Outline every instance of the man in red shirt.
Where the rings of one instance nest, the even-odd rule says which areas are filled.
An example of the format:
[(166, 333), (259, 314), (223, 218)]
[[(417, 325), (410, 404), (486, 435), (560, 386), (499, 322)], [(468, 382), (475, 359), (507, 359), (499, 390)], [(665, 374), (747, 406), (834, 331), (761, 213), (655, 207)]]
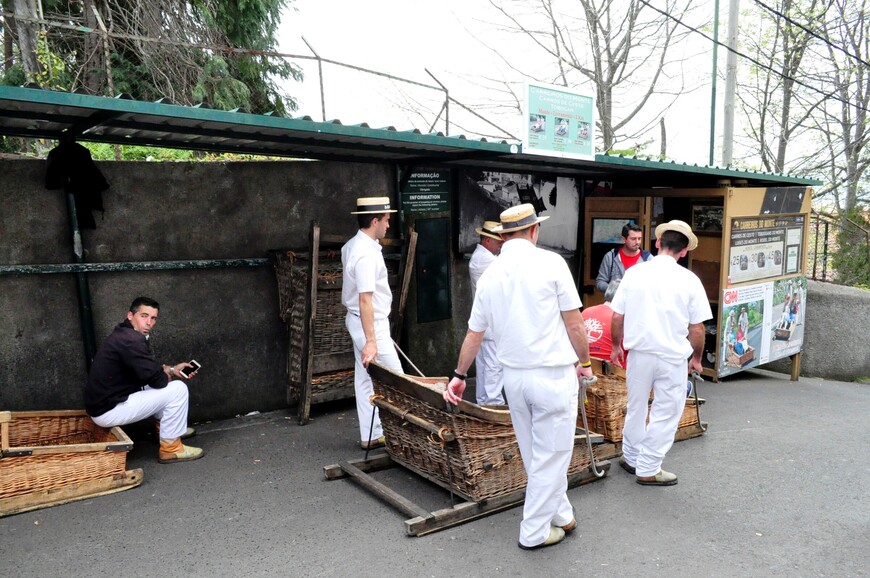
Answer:
[(606, 292), (609, 282), (622, 279), (627, 269), (639, 262), (646, 261), (652, 258), (652, 253), (642, 249), (643, 237), (642, 228), (634, 223), (627, 223), (622, 230), (623, 247), (609, 251), (605, 255), (601, 263), (596, 281), (596, 288), (602, 292)]
[(609, 362), (612, 350), (611, 325), (613, 314), (610, 304), (621, 280), (610, 281), (604, 295), (605, 303), (582, 309), (582, 315), (587, 335), (587, 340), (589, 345), (590, 357)]

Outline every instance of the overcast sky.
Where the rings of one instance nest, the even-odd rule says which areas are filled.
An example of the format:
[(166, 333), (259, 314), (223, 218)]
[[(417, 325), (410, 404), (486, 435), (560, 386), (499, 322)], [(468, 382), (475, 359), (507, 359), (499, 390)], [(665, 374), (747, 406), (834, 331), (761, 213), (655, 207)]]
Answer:
[[(302, 38), (308, 41), (321, 57), (414, 80), (431, 86), (437, 83), (425, 72), (426, 68), (451, 90), (451, 96), (466, 104), (478, 103), (475, 109), (510, 134), (520, 137), (521, 114), (482, 108), (481, 85), (494, 85), (484, 79), (517, 78), (517, 73), (508, 69), (504, 59), (528, 67), (528, 45), (495, 30), (496, 18), (487, 0), (294, 0), (292, 9), (282, 18), (280, 51), (296, 54), (311, 55)], [(440, 92), (404, 84), (326, 64), (324, 70), (326, 117), (350, 124), (365, 122), (374, 127), (395, 126), (399, 131), (417, 127), (425, 132), (436, 119), (443, 96)], [(683, 162), (706, 164), (709, 156), (709, 124), (711, 53), (707, 41), (698, 40), (688, 49), (693, 60), (685, 70), (688, 87), (696, 89), (665, 113), (669, 157)], [(303, 83), (288, 85), (287, 91), (300, 101), (299, 114), (322, 120), (317, 67), (313, 61), (299, 61), (307, 77)], [(451, 134), (488, 135), (505, 133), (486, 125), (451, 105), (451, 121), (461, 123), (461, 128), (451, 127)], [(721, 96), (718, 97), (717, 132), (721, 133)], [(724, 51), (720, 49), (720, 71), (725, 67)], [(647, 149), (648, 154), (658, 153), (658, 143)], [(442, 119), (434, 129), (445, 131)], [(658, 140), (658, 127), (649, 136)]]

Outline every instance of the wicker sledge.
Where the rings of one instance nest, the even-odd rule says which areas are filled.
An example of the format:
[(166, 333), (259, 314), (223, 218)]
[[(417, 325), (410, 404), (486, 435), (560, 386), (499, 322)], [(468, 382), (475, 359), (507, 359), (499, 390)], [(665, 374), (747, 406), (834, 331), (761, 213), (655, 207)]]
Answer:
[[(397, 373), (373, 363), (369, 367), (375, 391), (372, 401), (378, 407), (386, 439), (386, 451), (394, 461), (469, 500), (480, 501), (525, 489), (527, 480), (508, 409), (504, 406), (482, 406), (464, 401), (454, 408), (441, 398), (448, 378), (419, 378)], [(593, 466), (585, 434), (575, 435), (575, 444), (568, 472), (569, 476)]]
[(133, 442), (118, 426), (110, 429), (97, 426), (82, 410), (59, 410), (61, 411), (0, 412), (0, 516), (13, 514), (124, 490), (141, 484), (143, 477), (142, 469), (126, 470), (126, 454), (133, 446)]
[[(606, 440), (613, 442), (621, 442), (627, 406), (627, 391), (625, 378), (615, 375), (596, 375), (598, 381), (588, 388), (586, 410), (590, 430), (603, 435)], [(692, 426), (700, 424), (695, 400), (688, 397), (678, 427)]]

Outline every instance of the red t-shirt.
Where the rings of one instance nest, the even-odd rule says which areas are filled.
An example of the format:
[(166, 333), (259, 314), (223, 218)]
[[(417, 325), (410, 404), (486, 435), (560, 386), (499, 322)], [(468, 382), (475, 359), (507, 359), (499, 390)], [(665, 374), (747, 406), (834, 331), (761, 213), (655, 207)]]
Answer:
[(625, 270), (627, 270), (632, 266), (636, 264), (640, 261), (642, 255), (642, 251), (639, 251), (634, 257), (629, 257), (624, 253), (622, 248), (619, 248), (619, 254), (620, 258)]
[(587, 335), (590, 356), (599, 359), (609, 361), (612, 350), (611, 324), (613, 315), (613, 310), (607, 305), (601, 304), (581, 310)]

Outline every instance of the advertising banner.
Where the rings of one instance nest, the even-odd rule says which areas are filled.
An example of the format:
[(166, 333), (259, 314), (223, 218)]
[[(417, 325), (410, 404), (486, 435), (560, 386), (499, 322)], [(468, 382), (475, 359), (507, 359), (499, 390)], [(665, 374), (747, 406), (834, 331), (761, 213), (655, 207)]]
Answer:
[(806, 219), (805, 215), (791, 216), (763, 216), (731, 219), (730, 256), (728, 264), (728, 284), (735, 284), (753, 281), (801, 272), (800, 263)]
[(807, 282), (806, 277), (794, 277), (769, 282), (725, 289), (722, 295), (723, 310), (718, 333), (720, 341), (720, 357), (717, 361), (717, 373), (721, 377), (798, 353), (802, 347), (803, 341)]
[(563, 87), (530, 83), (526, 83), (523, 152), (537, 154), (594, 160), (595, 124), (594, 119), (595, 101), (593, 96), (569, 90)]

